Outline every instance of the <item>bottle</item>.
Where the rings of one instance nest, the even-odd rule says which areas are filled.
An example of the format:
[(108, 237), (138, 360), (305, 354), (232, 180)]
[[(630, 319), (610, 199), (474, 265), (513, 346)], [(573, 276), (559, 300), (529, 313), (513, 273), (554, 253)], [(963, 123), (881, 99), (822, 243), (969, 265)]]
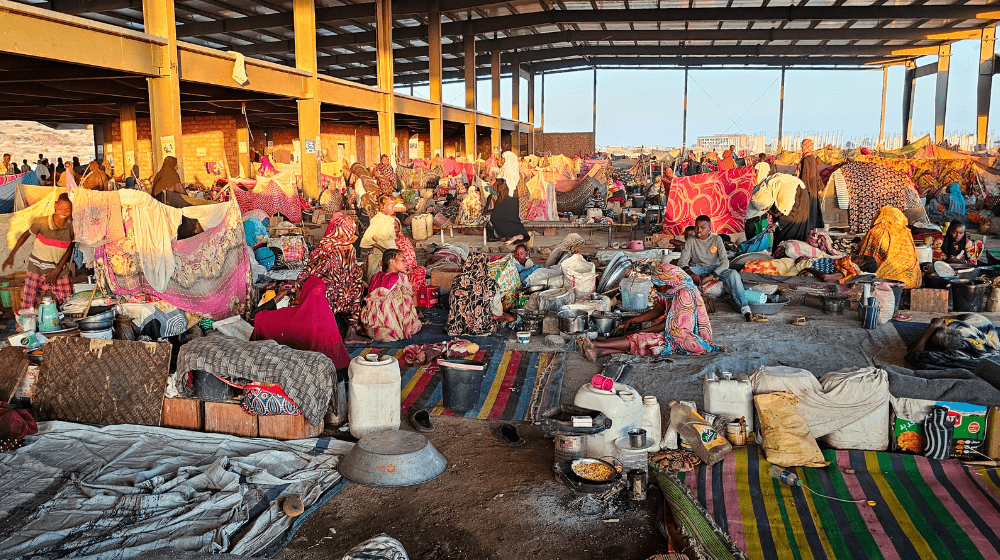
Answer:
[(778, 466), (772, 464), (768, 470), (768, 474), (772, 477), (790, 486), (801, 486), (802, 482), (795, 473), (785, 470)]
[(732, 449), (731, 444), (721, 435), (700, 415), (689, 406), (672, 401), (671, 406), (670, 419), (671, 425), (676, 427), (677, 432), (691, 445), (692, 449), (705, 465), (710, 466), (723, 459)]
[(676, 430), (672, 424), (668, 424), (667, 428), (663, 435), (663, 439), (661, 443), (661, 449), (667, 449), (674, 450), (678, 448), (678, 435)]
[(659, 448), (662, 432), (661, 421), (661, 412), (656, 396), (643, 396), (643, 408), (640, 426), (646, 430), (648, 440), (652, 440), (653, 449)]

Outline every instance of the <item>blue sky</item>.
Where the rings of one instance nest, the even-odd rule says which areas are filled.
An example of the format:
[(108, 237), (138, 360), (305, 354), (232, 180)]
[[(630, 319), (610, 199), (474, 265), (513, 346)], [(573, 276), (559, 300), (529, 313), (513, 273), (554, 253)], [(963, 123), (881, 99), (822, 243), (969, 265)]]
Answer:
[[(681, 145), (684, 70), (605, 70), (598, 70), (597, 144), (602, 145)], [(832, 70), (828, 71), (790, 70), (786, 72), (784, 134), (842, 131), (845, 139), (860, 136), (878, 137), (882, 86), (882, 69), (870, 71)], [(687, 145), (693, 144), (697, 136), (729, 132), (764, 133), (770, 138), (777, 134), (780, 70), (690, 70)], [(547, 75), (545, 79), (545, 129), (549, 132), (572, 132), (592, 130), (592, 71), (586, 71)], [(949, 88), (946, 133), (974, 133), (979, 47), (978, 39), (953, 42)], [(920, 77), (916, 86), (913, 130), (915, 137), (933, 131), (935, 76)], [(898, 136), (901, 131), (903, 68), (895, 65), (888, 70), (885, 136)], [(464, 102), (464, 85), (460, 82), (444, 85), (443, 96), (445, 103), (461, 106)], [(479, 80), (476, 99), (480, 110), (490, 111), (490, 81)], [(501, 114), (506, 118), (511, 114), (510, 78), (501, 83)], [(997, 134), (1000, 115), (1000, 101), (993, 102), (989, 132)], [(541, 120), (541, 82), (536, 78), (536, 126)], [(527, 82), (521, 81), (522, 119), (526, 117)], [(1000, 79), (994, 79), (994, 99), (1000, 100)], [(918, 59), (918, 66), (936, 61), (935, 55)], [(413, 94), (427, 98), (427, 87), (416, 87)]]

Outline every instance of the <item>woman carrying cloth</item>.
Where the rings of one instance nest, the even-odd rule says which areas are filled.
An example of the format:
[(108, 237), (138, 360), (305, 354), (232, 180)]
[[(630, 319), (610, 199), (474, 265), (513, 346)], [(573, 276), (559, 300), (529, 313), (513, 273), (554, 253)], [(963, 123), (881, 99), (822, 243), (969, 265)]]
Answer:
[(876, 274), (879, 279), (902, 281), (906, 289), (920, 288), (922, 277), (911, 232), (907, 226), (908, 222), (903, 212), (894, 207), (886, 206), (881, 209), (875, 219), (871, 228), (860, 243), (857, 255), (874, 257), (879, 266)]
[(397, 249), (388, 249), (382, 253), (381, 270), (371, 278), (367, 300), (361, 314), (361, 322), (364, 326), (369, 337), (377, 341), (386, 342), (407, 339), (420, 331), (422, 324), (414, 306), (414, 294), (406, 272), (407, 263), (403, 253)]

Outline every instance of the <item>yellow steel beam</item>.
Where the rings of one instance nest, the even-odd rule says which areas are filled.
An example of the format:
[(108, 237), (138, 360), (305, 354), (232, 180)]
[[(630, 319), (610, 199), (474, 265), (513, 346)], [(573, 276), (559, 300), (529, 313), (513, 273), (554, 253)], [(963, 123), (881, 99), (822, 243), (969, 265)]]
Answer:
[(168, 42), (165, 38), (126, 29), (5, 0), (0, 0), (0, 52), (10, 53), (44, 59), (110, 69), (147, 76), (159, 76), (160, 57), (158, 50)]
[(475, 112), (466, 110), (459, 108), (446, 105), (442, 107), (442, 118), (446, 121), (465, 124), (475, 124), (476, 120), (476, 116)]
[(499, 117), (501, 114), (501, 107), (500, 103), (501, 91), (500, 83), (501, 65), (501, 54), (498, 40), (492, 41), (491, 64), (491, 87), (492, 115)]
[(180, 43), (178, 47), (180, 66), (180, 80), (242, 90), (282, 96), (289, 98), (302, 98), (307, 96), (308, 80), (311, 76), (310, 72), (249, 58), (244, 59), (249, 83), (241, 86), (231, 77), (236, 55), (221, 51), (187, 43)]
[(947, 102), (947, 95), (950, 65), (951, 49), (949, 44), (939, 46), (937, 66), (937, 78), (935, 94), (935, 123), (934, 142), (939, 143), (944, 140)]
[(426, 100), (398, 94), (394, 96), (394, 105), (395, 113), (430, 119), (438, 118), (438, 113), (439, 105)]
[(475, 44), (476, 40), (472, 20), (466, 22), (466, 32), (463, 36), (463, 40), (465, 52), (464, 65), (464, 84), (465, 90), (466, 108), (475, 111), (477, 107), (476, 92), (477, 83), (476, 70), (476, 48)]
[(319, 76), (318, 91), (320, 100), (325, 103), (376, 112), (380, 110), (382, 95), (375, 89), (355, 83), (327, 76)]
[(239, 170), (239, 176), (244, 177), (253, 178), (255, 174), (251, 163), (250, 152), (250, 135), (247, 121), (238, 116), (236, 125), (237, 131), (237, 150)]
[[(444, 136), (442, 114), (442, 71), (441, 12), (435, 9), (428, 16), (428, 47), (430, 99), (434, 106), (435, 115), (430, 119), (430, 143), (432, 156), (443, 155)], [(437, 2), (432, 2), (435, 6), (437, 9)]]
[(977, 119), (976, 130), (977, 144), (984, 145), (987, 141), (987, 134), (991, 101), (993, 76), (995, 69), (995, 51), (996, 27), (989, 27), (982, 30), (981, 35), (980, 63), (977, 84)]
[(148, 78), (148, 87), (152, 140), (152, 160), (154, 169), (159, 170), (165, 157), (174, 156), (178, 161), (178, 171), (183, 180), (183, 136), (181, 122), (178, 54), (176, 32), (175, 9), (174, 0), (143, 0), (143, 9), (145, 32), (167, 38), (167, 44), (158, 48), (160, 59), (160, 73), (158, 77)]
[(500, 123), (500, 119), (491, 115), (486, 114), (482, 113), (476, 113), (475, 117), (477, 125), (488, 128), (495, 128), (499, 129)]

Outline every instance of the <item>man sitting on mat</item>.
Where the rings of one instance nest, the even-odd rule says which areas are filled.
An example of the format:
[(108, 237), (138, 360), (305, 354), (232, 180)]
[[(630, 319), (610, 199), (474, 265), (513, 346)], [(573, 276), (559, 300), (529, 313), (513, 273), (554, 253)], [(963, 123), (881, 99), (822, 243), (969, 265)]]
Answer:
[(711, 218), (702, 214), (695, 219), (695, 235), (686, 240), (677, 265), (691, 277), (695, 285), (703, 288), (707, 283), (717, 279), (724, 283), (726, 292), (733, 298), (734, 305), (743, 315), (747, 322), (754, 320), (739, 273), (729, 268), (728, 256), (722, 238), (711, 231)]

